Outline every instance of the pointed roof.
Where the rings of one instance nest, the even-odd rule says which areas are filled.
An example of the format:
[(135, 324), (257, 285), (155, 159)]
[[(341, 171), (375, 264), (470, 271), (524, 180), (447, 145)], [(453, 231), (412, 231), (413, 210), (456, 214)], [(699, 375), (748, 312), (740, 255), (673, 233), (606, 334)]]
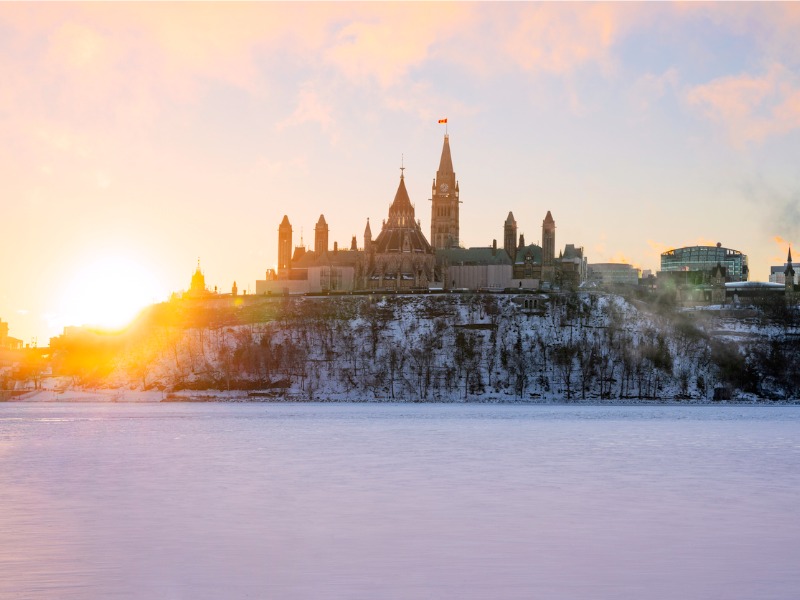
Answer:
[(364, 234), (365, 237), (369, 237), (371, 240), (372, 235), (370, 225), (369, 218), (367, 218), (367, 222)]
[(280, 224), (280, 227), (283, 228), (287, 227), (291, 227), (289, 220), (287, 215), (284, 215), (283, 219)]
[(433, 254), (433, 250), (422, 233), (420, 223), (414, 219), (414, 208), (410, 200), (404, 181), (404, 177), (401, 173), (400, 182), (394, 200), (389, 209), (388, 219), (384, 222), (381, 230), (374, 242), (374, 248), (377, 254), (390, 253), (400, 253), (409, 252), (414, 253)]
[(518, 248), (515, 260), (515, 264), (524, 264), (527, 262), (526, 258), (530, 255), (530, 260), (535, 264), (542, 264), (542, 247), (536, 244), (532, 244), (528, 245), (522, 245)]
[(449, 135), (445, 133), (440, 163), (437, 175), (446, 174), (450, 174), (454, 173), (449, 142)]
[(319, 219), (317, 223), (317, 227), (324, 226), (328, 225), (327, 224), (325, 220), (324, 215), (321, 214)]
[(554, 220), (552, 216), (550, 211), (548, 209), (546, 216), (544, 220), (544, 223), (553, 223), (554, 225)]
[(505, 222), (508, 225), (515, 225), (516, 223), (515, 219), (513, 215), (513, 212), (510, 211), (507, 218)]
[[(795, 273), (792, 263), (791, 247), (789, 247), (787, 259), (786, 267), (784, 271), (784, 274), (787, 278), (792, 277), (792, 284)], [(787, 279), (787, 283), (791, 280)]]
[(399, 212), (410, 212), (412, 219), (414, 214), (414, 208), (410, 200), (404, 181), (404, 177), (401, 173), (400, 181), (394, 200), (389, 210), (390, 217)]

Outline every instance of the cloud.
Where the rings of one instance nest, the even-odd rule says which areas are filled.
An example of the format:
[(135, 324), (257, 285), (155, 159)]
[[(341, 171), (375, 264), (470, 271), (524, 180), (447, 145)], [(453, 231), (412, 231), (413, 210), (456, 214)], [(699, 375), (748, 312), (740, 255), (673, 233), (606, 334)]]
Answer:
[(614, 263), (618, 263), (629, 264), (636, 268), (641, 269), (640, 265), (639, 265), (622, 252), (618, 251), (609, 258), (607, 262)]
[(741, 186), (742, 194), (758, 210), (758, 214), (763, 230), (767, 232), (772, 236), (777, 229), (778, 233), (774, 240), (786, 238), (795, 240), (800, 234), (800, 187), (796, 183), (793, 189), (789, 187), (784, 187), (780, 189), (760, 177)]
[(645, 113), (669, 91), (677, 88), (679, 80), (679, 72), (675, 67), (671, 67), (659, 75), (647, 73), (638, 78), (630, 90), (630, 96), (635, 107), (640, 113)]
[(579, 10), (554, 3), (534, 3), (518, 5), (511, 12), (513, 19), (504, 35), (504, 50), (510, 60), (525, 71), (537, 71), (561, 74), (571, 72), (586, 64), (595, 64), (606, 70), (611, 68), (612, 62), (610, 50), (640, 13), (635, 7), (612, 4), (593, 3), (581, 5)]
[(290, 173), (308, 173), (308, 162), (306, 157), (298, 157), (275, 160), (262, 156), (256, 161), (254, 166), (250, 170), (250, 174), (261, 174), (271, 178)]
[[(787, 256), (787, 252), (792, 245), (791, 241), (788, 241), (779, 235), (777, 235), (772, 238), (777, 247), (775, 254), (771, 255), (770, 260), (772, 263), (777, 264), (781, 261), (785, 261)], [(798, 256), (797, 251), (793, 259), (794, 262)]]
[(753, 40), (758, 48), (758, 54), (768, 61), (796, 65), (800, 60), (800, 47), (797, 43), (797, 33), (800, 28), (800, 4), (793, 2), (682, 2), (669, 5), (679, 21), (708, 21), (736, 35)]
[(402, 81), (411, 69), (422, 64), (434, 55), (437, 45), (458, 34), (472, 17), (472, 6), (455, 3), (433, 3), (413, 4), (375, 4), (357, 5), (356, 15), (339, 28), (332, 45), (324, 51), (325, 61), (336, 68), (348, 78), (360, 82), (375, 81), (385, 88), (396, 85)]
[(317, 123), (320, 127), (329, 137), (334, 144), (338, 139), (338, 134), (335, 127), (335, 121), (333, 115), (333, 106), (322, 97), (310, 83), (300, 89), (295, 110), (289, 116), (277, 123), (276, 127), (279, 131), (290, 127), (302, 125), (308, 123)]
[(659, 258), (661, 254), (668, 251), (673, 250), (676, 246), (671, 246), (654, 240), (648, 239), (647, 243), (650, 249), (650, 254), (656, 254)]
[(423, 122), (435, 123), (439, 118), (447, 117), (453, 122), (458, 117), (471, 117), (479, 113), (479, 107), (468, 104), (464, 99), (451, 97), (439, 91), (437, 87), (427, 82), (414, 82), (403, 86), (403, 94), (386, 93), (383, 104), (389, 109), (414, 114)]
[(747, 144), (763, 142), (766, 138), (785, 134), (800, 127), (800, 77), (780, 64), (774, 64), (762, 75), (743, 74), (718, 78), (706, 84), (693, 87), (686, 94), (687, 102), (710, 120), (722, 126), (734, 147), (741, 148)]

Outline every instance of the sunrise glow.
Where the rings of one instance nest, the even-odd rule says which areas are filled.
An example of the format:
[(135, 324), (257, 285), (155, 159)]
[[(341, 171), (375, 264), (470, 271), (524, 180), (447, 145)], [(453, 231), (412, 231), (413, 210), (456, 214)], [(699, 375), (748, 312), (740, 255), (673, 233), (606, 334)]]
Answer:
[(87, 325), (110, 329), (119, 329), (128, 324), (142, 309), (156, 301), (163, 300), (163, 293), (152, 271), (132, 258), (125, 256), (104, 256), (90, 261), (76, 269), (60, 296), (62, 300), (59, 315), (67, 325)]
[[(557, 223), (559, 251), (567, 241), (583, 247), (589, 264), (624, 260), (643, 269), (658, 271), (661, 249), (694, 245), (704, 239), (747, 254), (752, 280), (767, 280), (771, 267), (798, 238), (796, 157), (800, 143), (800, 57), (796, 40), (800, 17), (797, 3), (272, 3), (0, 3), (0, 135), (0, 190), (6, 227), (0, 241), (5, 287), (0, 293), (0, 313), (21, 340), (48, 339), (73, 322), (123, 323), (144, 304), (186, 289), (199, 255), (210, 291), (251, 290), (277, 262), (277, 228), (284, 214), (290, 217), (297, 245), (311, 245), (320, 213), (328, 220), (331, 244), (349, 248), (353, 235), (361, 239), (368, 217), (376, 234), (395, 193), (400, 168), (423, 231), (430, 232), (431, 181), (436, 174), (446, 117), (460, 189), (460, 243), (469, 248), (503, 240), (503, 221), (511, 211), (528, 243), (539, 243), (539, 224), (549, 209)], [(157, 265), (158, 295), (143, 274), (137, 286), (111, 266), (96, 267), (85, 246), (115, 244), (121, 239), (135, 271)], [(775, 235), (788, 243), (776, 249)]]

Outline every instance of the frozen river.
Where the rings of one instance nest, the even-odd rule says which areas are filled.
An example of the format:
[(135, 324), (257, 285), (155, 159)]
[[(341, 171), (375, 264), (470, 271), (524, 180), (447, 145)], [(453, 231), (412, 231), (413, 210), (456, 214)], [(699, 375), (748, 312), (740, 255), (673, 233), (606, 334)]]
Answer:
[(241, 598), (454, 599), (791, 599), (800, 588), (800, 407), (578, 407), (450, 405), (197, 404), (6, 404), (0, 404), (0, 599), (237, 599)]

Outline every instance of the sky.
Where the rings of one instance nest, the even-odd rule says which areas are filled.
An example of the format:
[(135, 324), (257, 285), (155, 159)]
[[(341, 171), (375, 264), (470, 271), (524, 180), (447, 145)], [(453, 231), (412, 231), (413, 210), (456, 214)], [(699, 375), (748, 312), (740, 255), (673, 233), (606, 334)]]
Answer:
[(397, 188), (402, 160), (408, 190), (424, 232), (430, 231), (430, 193), (442, 147), (445, 117), (461, 196), (461, 243), (467, 247), (502, 243), (504, 218), (512, 210), (528, 243), (540, 241), (542, 220), (549, 209), (557, 223), (556, 246), (582, 245), (590, 262), (626, 262), (657, 271), (660, 253), (675, 246), (720, 243), (748, 254), (752, 280), (767, 280), (770, 265), (784, 263), (788, 244), (800, 240), (800, 8), (799, 3), (547, 3), (236, 3), (1, 3), (0, 8), (0, 319), (10, 323), (10, 335), (42, 346), (69, 325), (115, 320), (188, 287), (199, 258), (209, 288), (255, 292), (255, 282), (277, 263), (277, 228), (285, 213), (294, 227), (294, 244), (313, 244), (313, 228), (321, 213), (330, 226), (330, 242), (347, 247), (355, 234), (361, 247), (367, 217), (376, 236)]

